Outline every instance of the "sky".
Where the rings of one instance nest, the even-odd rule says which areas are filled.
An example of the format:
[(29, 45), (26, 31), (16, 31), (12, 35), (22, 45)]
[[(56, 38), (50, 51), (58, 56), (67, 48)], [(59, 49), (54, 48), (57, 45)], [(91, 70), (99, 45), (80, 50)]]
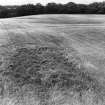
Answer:
[(105, 1), (105, 0), (0, 0), (0, 5), (18, 5), (30, 3), (37, 4), (35, 3), (40, 3), (45, 5), (46, 4), (49, 2), (63, 3), (71, 2), (80, 3), (86, 4), (94, 2), (100, 2)]

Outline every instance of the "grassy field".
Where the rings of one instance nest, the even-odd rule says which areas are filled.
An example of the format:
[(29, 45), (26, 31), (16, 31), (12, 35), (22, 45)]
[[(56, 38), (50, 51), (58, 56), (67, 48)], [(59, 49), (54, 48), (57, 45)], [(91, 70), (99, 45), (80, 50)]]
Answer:
[[(28, 63), (24, 64), (23, 64), (25, 60), (23, 55), (25, 55), (25, 57), (30, 58), (29, 54), (30, 55), (35, 53), (33, 49), (42, 47), (45, 48), (47, 47), (49, 53), (47, 53), (46, 48), (44, 54), (38, 55), (38, 57), (42, 57), (40, 59), (44, 61), (45, 57), (48, 61), (53, 58), (46, 58), (46, 54), (57, 56), (56, 59), (63, 59), (58, 61), (54, 60), (50, 61), (57, 64), (55, 64), (57, 71), (56, 69), (56, 74), (59, 73), (65, 70), (58, 70), (61, 69), (66, 69), (64, 68), (65, 66), (68, 71), (69, 66), (65, 65), (64, 62), (61, 61), (66, 59), (59, 55), (63, 55), (58, 51), (61, 51), (62, 53), (62, 49), (66, 52), (66, 56), (69, 60), (73, 59), (78, 65), (78, 69), (84, 69), (85, 72), (89, 72), (89, 76), (93, 79), (98, 82), (93, 86), (100, 85), (99, 91), (100, 94), (102, 89), (102, 96), (104, 96), (105, 78), (105, 16), (103, 15), (35, 15), (37, 16), (16, 17), (18, 18), (2, 19), (0, 21), (0, 71), (1, 73), (7, 70), (10, 61), (12, 56), (15, 61), (11, 62), (18, 66), (18, 70), (26, 66), (32, 61), (32, 59), (26, 62)], [(78, 99), (78, 92), (76, 93), (71, 93), (75, 91), (70, 91), (70, 89), (66, 89), (66, 93), (64, 93), (64, 90), (60, 91), (56, 90), (56, 87), (52, 88), (49, 93), (50, 93), (51, 98), (50, 99), (46, 99), (43, 101), (43, 99), (47, 97), (48, 96), (45, 96), (46, 93), (41, 94), (39, 97), (33, 96), (37, 94), (27, 92), (28, 87), (34, 87), (32, 86), (27, 86), (26, 91), (23, 85), (23, 90), (19, 90), (19, 92), (15, 94), (22, 94), (24, 99), (21, 99), (26, 101), (18, 102), (15, 100), (22, 100), (20, 99), (10, 99), (9, 100), (10, 96), (6, 94), (9, 92), (2, 92), (3, 88), (6, 91), (7, 87), (6, 86), (10, 85), (13, 87), (14, 84), (7, 81), (6, 79), (7, 77), (4, 78), (3, 75), (0, 75), (1, 80), (0, 87), (1, 87), (0, 94), (3, 94), (3, 98), (4, 97), (1, 101), (0, 105), (105, 105), (105, 101), (98, 98), (96, 103), (94, 102), (93, 101), (93, 97), (96, 97), (95, 93), (91, 93), (94, 92), (88, 89), (88, 91), (83, 93), (83, 97)], [(43, 80), (49, 79), (47, 74), (49, 74), (53, 72), (51, 71), (47, 72), (43, 72), (42, 75), (45, 75), (44, 76)], [(83, 83), (88, 87), (84, 82), (86, 82), (90, 87), (89, 82), (89, 80), (88, 80), (83, 77), (84, 81)], [(76, 72), (72, 72), (77, 74), (77, 78), (81, 78), (80, 74)], [(49, 65), (48, 69), (52, 69), (51, 66), (53, 65), (47, 64)], [(41, 103), (40, 100), (41, 98), (43, 102)], [(33, 58), (36, 56), (30, 56)], [(87, 79), (89, 77), (85, 75)], [(50, 53), (50, 48), (52, 49), (51, 51)], [(26, 93), (27, 93), (25, 96), (23, 95)], [(74, 95), (72, 97), (72, 94), (76, 94)], [(100, 95), (98, 94), (97, 98)], [(47, 103), (45, 100), (48, 100)], [(22, 66), (20, 66), (21, 64), (22, 62)], [(44, 85), (40, 85), (43, 86), (44, 88)], [(28, 48), (26, 49), (23, 48)], [(20, 64), (18, 63), (21, 62)], [(80, 85), (75, 85), (78, 86)]]

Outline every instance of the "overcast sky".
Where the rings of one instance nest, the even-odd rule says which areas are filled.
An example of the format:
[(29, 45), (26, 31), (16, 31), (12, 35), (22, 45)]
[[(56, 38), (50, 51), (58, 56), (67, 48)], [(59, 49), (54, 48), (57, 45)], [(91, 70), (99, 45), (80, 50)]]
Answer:
[(105, 1), (105, 0), (0, 0), (0, 5), (18, 5), (30, 3), (35, 3), (33, 4), (38, 3), (40, 3), (45, 4), (49, 2), (63, 3), (72, 2), (78, 3), (82, 3), (87, 4), (87, 3), (96, 2), (94, 1), (98, 2)]

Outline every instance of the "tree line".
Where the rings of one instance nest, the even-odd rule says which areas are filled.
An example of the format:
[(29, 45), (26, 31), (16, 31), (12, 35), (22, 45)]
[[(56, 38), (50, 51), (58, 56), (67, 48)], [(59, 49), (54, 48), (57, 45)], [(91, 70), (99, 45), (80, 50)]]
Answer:
[(73, 2), (68, 2), (70, 3), (63, 4), (49, 3), (45, 5), (45, 6), (39, 3), (35, 4), (36, 5), (32, 4), (27, 4), (19, 6), (0, 6), (0, 18), (16, 17), (19, 16), (35, 15), (40, 14), (105, 14), (105, 2), (96, 2), (89, 4), (77, 4)]

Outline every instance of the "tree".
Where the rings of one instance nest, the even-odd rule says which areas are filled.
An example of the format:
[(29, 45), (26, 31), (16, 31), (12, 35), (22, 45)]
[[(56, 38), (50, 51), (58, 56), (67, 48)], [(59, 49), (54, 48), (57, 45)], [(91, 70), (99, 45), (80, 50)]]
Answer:
[(65, 13), (70, 14), (77, 13), (77, 4), (73, 3), (74, 2), (70, 2), (64, 5), (65, 9)]
[(99, 3), (95, 2), (93, 3), (88, 5), (87, 12), (88, 13), (93, 14), (97, 14), (100, 9), (99, 5), (101, 4)]
[(9, 14), (9, 11), (6, 7), (0, 6), (0, 18), (7, 18)]
[(103, 2), (99, 4), (99, 6), (98, 13), (103, 14), (105, 14), (105, 2)]
[(16, 9), (17, 15), (18, 16), (33, 15), (35, 14), (35, 6), (32, 4), (26, 4), (28, 5), (24, 5), (20, 6)]
[(35, 6), (35, 14), (43, 14), (44, 13), (44, 9), (45, 9), (43, 5), (39, 3), (38, 2)]
[(59, 9), (58, 10), (58, 5), (55, 3), (48, 3), (45, 8), (45, 13), (54, 14), (58, 13)]
[(87, 5), (83, 4), (78, 4), (77, 7), (77, 13), (79, 13), (83, 14), (87, 12)]
[(28, 4), (19, 6), (0, 6), (0, 18), (5, 18), (9, 17), (22, 16), (32, 15), (43, 14), (105, 14), (105, 2), (96, 2), (89, 4), (77, 4), (73, 2), (70, 2), (66, 4), (57, 4), (53, 2), (51, 3), (49, 3), (45, 6), (41, 5), (43, 4), (37, 3), (36, 5), (32, 4)]

